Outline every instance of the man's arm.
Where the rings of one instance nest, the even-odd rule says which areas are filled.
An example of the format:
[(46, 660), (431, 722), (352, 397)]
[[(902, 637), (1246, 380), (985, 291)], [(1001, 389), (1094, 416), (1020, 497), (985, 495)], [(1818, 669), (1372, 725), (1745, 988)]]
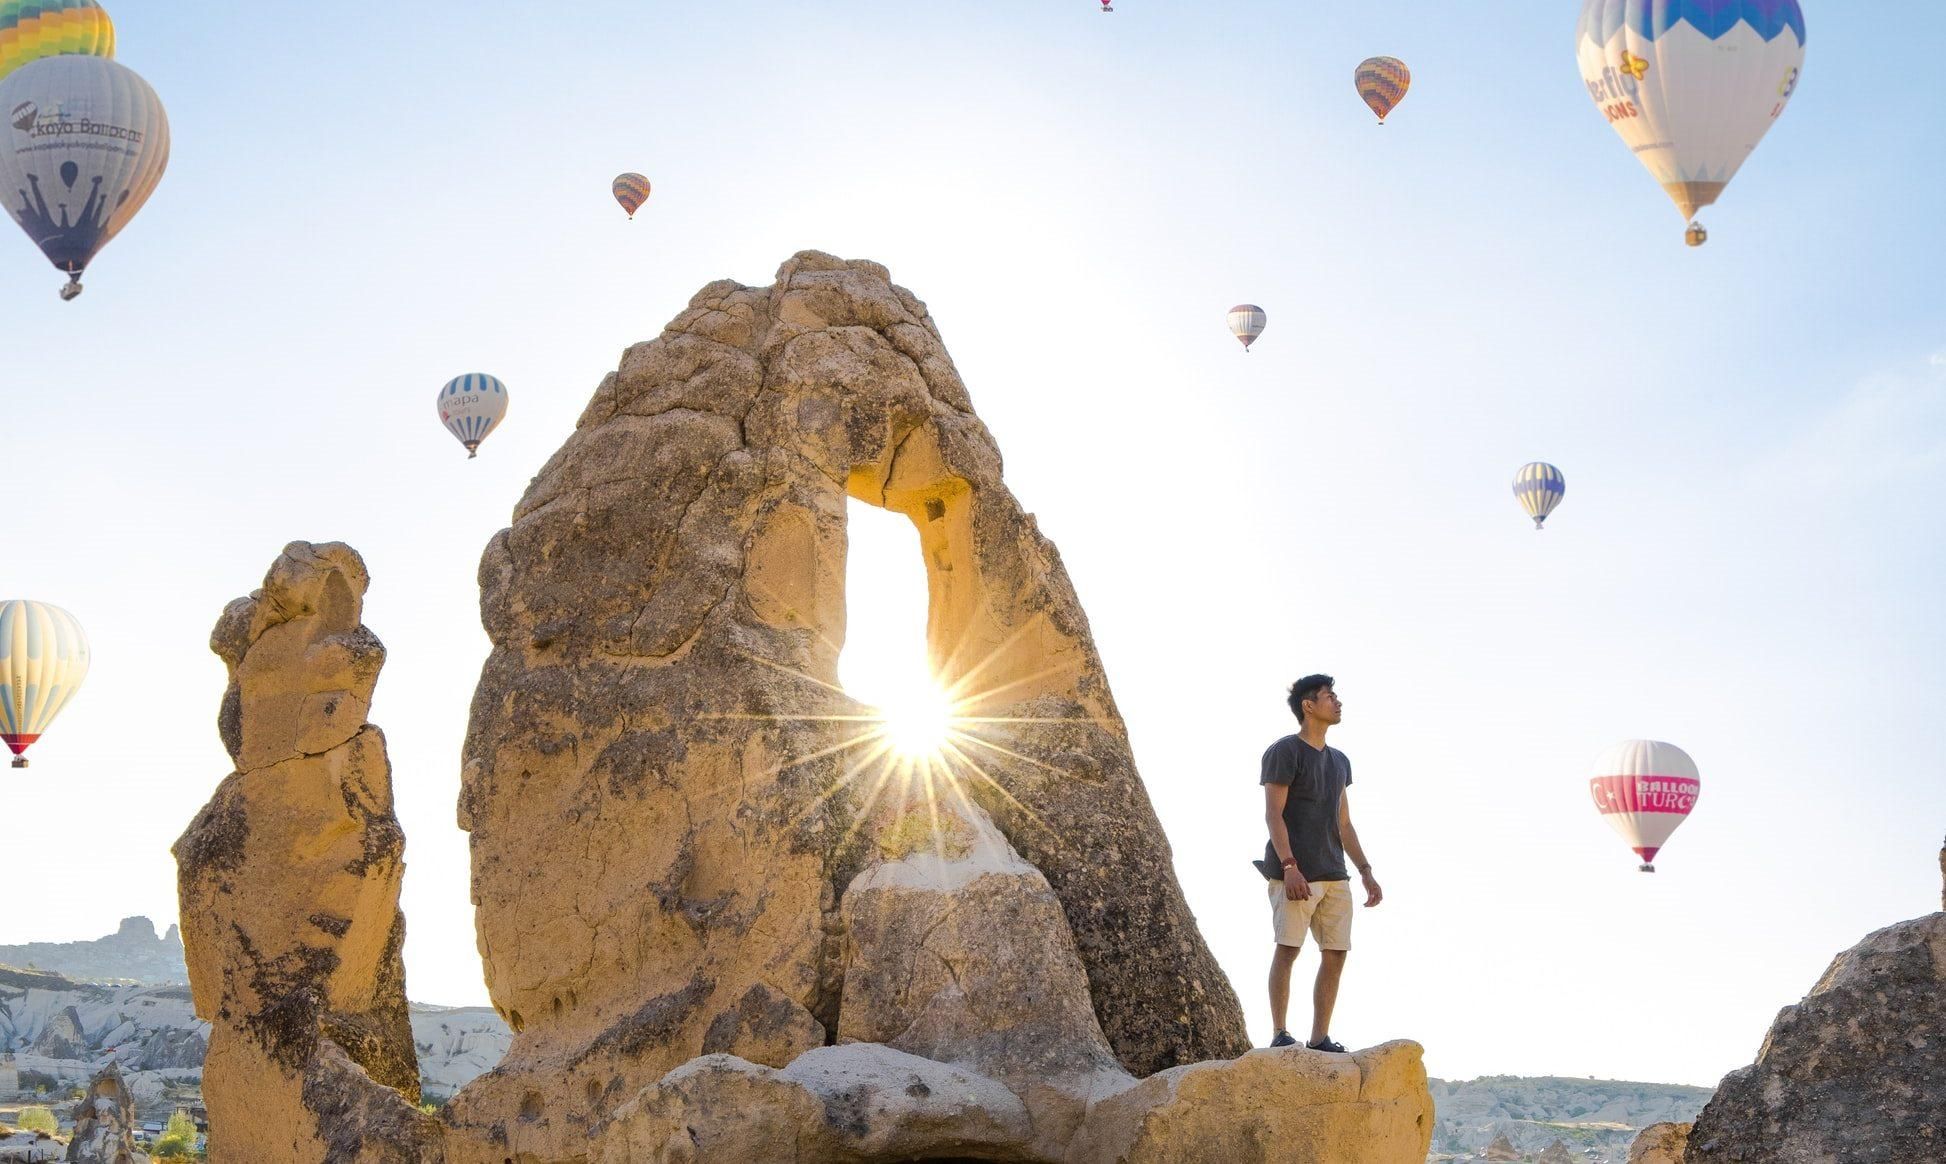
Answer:
[(1270, 783), (1264, 785), (1266, 804), (1266, 820), (1273, 849), (1282, 865), (1285, 892), (1288, 900), (1307, 900), (1310, 896), (1310, 887), (1294, 859), (1283, 814), (1289, 795), (1289, 785)]
[(1383, 890), (1373, 876), (1370, 863), (1364, 852), (1351, 818), (1349, 807), (1349, 791), (1341, 793), (1339, 816), (1339, 830), (1345, 851), (1351, 858), (1360, 874), (1367, 896), (1366, 907), (1375, 907), (1383, 901)]

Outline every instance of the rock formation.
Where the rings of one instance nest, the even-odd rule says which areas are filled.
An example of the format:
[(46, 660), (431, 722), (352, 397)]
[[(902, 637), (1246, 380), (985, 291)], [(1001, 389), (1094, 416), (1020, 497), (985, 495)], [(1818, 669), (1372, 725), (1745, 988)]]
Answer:
[(67, 1006), (58, 1011), (46, 1024), (27, 1049), (30, 1054), (55, 1059), (78, 1059), (87, 1053), (87, 1040), (84, 1027), (75, 1006)]
[[(222, 790), (179, 845), (192, 984), (217, 1018), (209, 1063), (213, 1124), (220, 1053), (269, 1071), (266, 1083), (226, 1077), (228, 1099), (271, 1098), (248, 1118), (298, 1130), (214, 1158), (530, 1164), (975, 1159), (1077, 1164), (1325, 1158), (1344, 1164), (1419, 1164), (1430, 1141), (1433, 1110), (1418, 1046), (1399, 1042), (1344, 1056), (1248, 1050), (1239, 1006), (1188, 913), (1079, 604), (1055, 552), (1001, 482), (999, 457), (921, 304), (876, 265), (805, 252), (788, 261), (771, 289), (711, 284), (658, 340), (631, 348), (482, 558), (483, 620), (492, 641), (464, 749), (459, 823), (471, 834), (480, 951), (494, 1003), (515, 1034), (501, 1066), (461, 1090), (436, 1122), (410, 1109), (384, 1039), (396, 993), (396, 942), (372, 940), (396, 914), (397, 854), (375, 729), (362, 726), (379, 652), (356, 618), (364, 570), (348, 548), (293, 545), (258, 598), (226, 615), (214, 639), (235, 675), (223, 731), (249, 788)], [(897, 510), (918, 525), (930, 583), (930, 656), (959, 716), (951, 747), (928, 757), (895, 754), (877, 718), (838, 689), (848, 497)], [(336, 818), (327, 809), (328, 774), (346, 791)], [(263, 746), (261, 721), (302, 746)], [(320, 912), (338, 921), (320, 937), (301, 924)], [(247, 875), (265, 899), (230, 900)]]
[[(501, 1069), (461, 1096), (455, 1116), (525, 1108), (527, 1136), (566, 1144), (618, 1096), (634, 1095), (693, 1057), (723, 1051), (773, 1068), (846, 1035), (844, 894), (870, 849), (865, 810), (895, 776), (863, 708), (837, 690), (837, 657), (844, 639), (845, 505), (850, 496), (906, 514), (920, 531), (931, 591), (929, 646), (935, 672), (971, 721), (936, 789), (981, 811), (1047, 883), (1074, 940), (1093, 1012), (1111, 1053), (1136, 1075), (1247, 1049), (1240, 1009), (1185, 906), (1079, 604), (1055, 552), (1001, 482), (1000, 459), (923, 306), (874, 264), (806, 252), (785, 263), (773, 288), (712, 283), (657, 340), (630, 349), (482, 558), (483, 619), (494, 646), (476, 695), (466, 748), (460, 821), (472, 835), (475, 903), (490, 992), (517, 1034)], [(547, 873), (569, 865), (589, 870), (575, 879)]]
[(1502, 1135), (1496, 1138), (1487, 1148), (1483, 1157), (1487, 1161), (1502, 1163), (1520, 1161), (1520, 1154), (1506, 1136)]
[(149, 1157), (137, 1150), (133, 1135), (136, 1124), (135, 1104), (117, 1065), (111, 1063), (94, 1078), (86, 1094), (76, 1105), (73, 1115), (75, 1127), (64, 1159), (72, 1164), (148, 1164)]
[(1556, 1139), (1545, 1149), (1537, 1159), (1536, 1164), (1575, 1164), (1575, 1159), (1564, 1141), (1560, 1139)]
[[(365, 718), (385, 650), (359, 619), (368, 577), (361, 558), (343, 545), (295, 542), (272, 565), (260, 590), (227, 606), (210, 643), (230, 669), (218, 727), (236, 767), (174, 847), (196, 1013), (213, 1024), (203, 1078), (215, 1160), (265, 1161), (417, 1160), (419, 1138), (434, 1134), (417, 1111), (418, 1085), (400, 958), (404, 929), (397, 903), (404, 862), (383, 737)], [(344, 1111), (373, 1108), (404, 1129), (395, 1141), (352, 1125)]]
[(1690, 1163), (1806, 1164), (1842, 1160), (1850, 1164), (1895, 1164), (1946, 1159), (1946, 987), (1946, 911), (1877, 931), (1835, 960), (1804, 1000), (1780, 1012), (1752, 1065), (1727, 1075), (1689, 1134), (1686, 1158)]
[(1636, 1138), (1629, 1150), (1626, 1164), (1683, 1164), (1688, 1138), (1693, 1124), (1661, 1123), (1645, 1128)]

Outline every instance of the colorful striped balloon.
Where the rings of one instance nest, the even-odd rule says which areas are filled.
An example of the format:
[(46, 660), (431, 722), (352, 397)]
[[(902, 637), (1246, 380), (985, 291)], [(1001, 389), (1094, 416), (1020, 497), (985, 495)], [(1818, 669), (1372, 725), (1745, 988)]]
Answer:
[(1694, 761), (1678, 746), (1657, 741), (1627, 740), (1611, 748), (1597, 761), (1589, 788), (1596, 808), (1643, 862), (1640, 871), (1653, 874), (1656, 854), (1692, 811), (1700, 792), (1700, 777)]
[(508, 408), (508, 393), (504, 383), (492, 375), (473, 373), (451, 379), (438, 393), (437, 406), (440, 421), (468, 450), (470, 460), (476, 457), (478, 447), (503, 419)]
[(1267, 327), (1267, 315), (1262, 308), (1251, 304), (1243, 304), (1233, 307), (1228, 314), (1228, 325), (1233, 334), (1243, 345), (1247, 351)]
[(115, 29), (107, 13), (93, 0), (0, 0), (0, 78), (35, 60), (58, 55), (81, 55), (113, 58), (115, 47)]
[(1411, 82), (1410, 71), (1402, 61), (1391, 57), (1375, 57), (1366, 60), (1359, 65), (1355, 73), (1355, 81), (1358, 93), (1365, 102), (1377, 115), (1381, 125), (1408, 93)]
[(1525, 466), (1518, 472), (1513, 484), (1514, 493), (1535, 523), (1537, 531), (1542, 529), (1547, 518), (1559, 505), (1565, 495), (1565, 478), (1561, 471), (1551, 464), (1536, 462)]
[(13, 768), (28, 767), (24, 752), (35, 743), (77, 692), (89, 671), (90, 651), (86, 635), (77, 620), (62, 608), (34, 601), (12, 600), (0, 602), (0, 738), (14, 754)]
[(612, 189), (616, 199), (626, 211), (630, 220), (651, 195), (651, 185), (649, 179), (638, 173), (629, 172), (617, 176), (612, 183)]

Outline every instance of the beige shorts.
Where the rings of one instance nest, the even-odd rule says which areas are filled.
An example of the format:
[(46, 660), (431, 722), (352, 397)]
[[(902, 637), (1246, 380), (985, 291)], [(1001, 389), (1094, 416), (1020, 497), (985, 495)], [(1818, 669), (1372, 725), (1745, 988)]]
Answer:
[(1307, 900), (1288, 901), (1282, 881), (1267, 882), (1269, 899), (1272, 910), (1275, 940), (1278, 945), (1301, 949), (1307, 929), (1314, 935), (1321, 950), (1349, 951), (1353, 906), (1349, 880), (1310, 882), (1311, 895)]

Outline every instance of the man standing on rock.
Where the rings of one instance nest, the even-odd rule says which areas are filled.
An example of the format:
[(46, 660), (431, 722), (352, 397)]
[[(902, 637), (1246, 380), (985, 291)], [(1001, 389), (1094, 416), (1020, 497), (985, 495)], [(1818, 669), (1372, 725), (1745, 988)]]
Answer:
[(1326, 732), (1342, 720), (1342, 707), (1331, 676), (1316, 674), (1298, 680), (1290, 689), (1287, 703), (1302, 725), (1299, 733), (1276, 741), (1263, 755), (1261, 781), (1264, 791), (1269, 838), (1264, 860), (1255, 863), (1267, 879), (1276, 946), (1268, 985), (1275, 1030), (1272, 1048), (1296, 1044), (1286, 1027), (1291, 973), (1308, 929), (1316, 937), (1322, 960), (1313, 991), (1313, 1022), (1307, 1048), (1340, 1054), (1346, 1049), (1329, 1037), (1329, 1027), (1350, 942), (1353, 907), (1346, 864), (1347, 853), (1360, 874), (1368, 908), (1379, 905), (1383, 897), (1352, 823), (1346, 789), (1353, 780), (1346, 755), (1326, 744)]

